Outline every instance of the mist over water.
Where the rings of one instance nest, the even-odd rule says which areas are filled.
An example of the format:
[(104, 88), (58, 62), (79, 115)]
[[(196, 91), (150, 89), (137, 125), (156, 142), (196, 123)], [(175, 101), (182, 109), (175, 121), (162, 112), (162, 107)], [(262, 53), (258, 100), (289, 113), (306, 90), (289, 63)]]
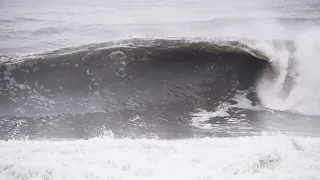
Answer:
[(104, 1), (48, 0), (12, 1), (2, 0), (0, 6), (0, 180), (17, 179), (198, 179), (291, 179), (303, 180), (320, 178), (319, 120), (320, 110), (320, 73), (318, 69), (320, 54), (320, 3), (315, 0), (267, 0), (222, 1), (192, 0), (176, 1), (134, 0)]

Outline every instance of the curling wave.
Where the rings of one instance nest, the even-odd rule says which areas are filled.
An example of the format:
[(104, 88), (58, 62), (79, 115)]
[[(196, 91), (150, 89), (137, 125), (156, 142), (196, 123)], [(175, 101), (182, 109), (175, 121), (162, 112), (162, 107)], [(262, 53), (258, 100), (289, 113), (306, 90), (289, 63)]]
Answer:
[[(214, 81), (222, 81), (231, 86), (236, 86), (248, 89), (252, 87), (263, 70), (269, 69), (275, 77), (278, 73), (277, 65), (271, 62), (267, 56), (260, 51), (240, 41), (198, 41), (194, 42), (186, 40), (168, 40), (164, 39), (154, 40), (135, 39), (124, 41), (86, 46), (78, 48), (60, 50), (35, 56), (26, 56), (22, 58), (12, 57), (2, 57), (1, 73), (1, 87), (2, 95), (6, 100), (2, 104), (7, 103), (12, 105), (26, 103), (33, 109), (36, 105), (46, 102), (48, 106), (57, 100), (62, 101), (78, 93), (86, 96), (92, 93), (119, 93), (125, 86), (129, 91), (125, 93), (132, 95), (130, 91), (139, 92), (139, 102), (149, 92), (148, 101), (155, 101), (156, 103), (173, 102), (184, 96), (185, 90), (178, 91), (171, 95), (171, 86), (186, 86), (196, 79), (199, 87), (206, 83), (213, 83), (214, 91), (231, 89), (224, 86), (218, 86)], [(126, 101), (118, 96), (112, 100), (118, 102), (110, 109), (120, 109), (124, 106), (115, 105)], [(165, 81), (169, 85), (164, 89), (156, 86), (163, 86)], [(45, 106), (41, 106), (38, 111), (43, 110)], [(44, 110), (56, 110), (53, 107)], [(24, 114), (29, 114), (28, 110), (24, 110)], [(223, 96), (219, 96), (215, 99), (225, 98)], [(7, 108), (4, 112), (11, 112)], [(191, 94), (196, 91), (192, 89)], [(28, 102), (31, 97), (32, 101)], [(32, 98), (36, 96), (40, 98)]]
[[(170, 39), (133, 39), (58, 50), (41, 54), (18, 57), (14, 56), (1, 56), (0, 83), (1, 96), (0, 113), (10, 121), (14, 118), (21, 119), (33, 118), (33, 122), (55, 117), (56, 121), (67, 120), (77, 122), (92, 113), (89, 117), (99, 117), (96, 123), (100, 125), (102, 120), (126, 124), (128, 120), (132, 122), (143, 119), (150, 125), (152, 121), (160, 119), (171, 122), (183, 122), (190, 118), (190, 113), (199, 111), (216, 111), (224, 103), (233, 104), (237, 103), (233, 98), (240, 92), (246, 92), (245, 97), (249, 99), (252, 105), (266, 105), (261, 96), (265, 82), (278, 83), (281, 88), (276, 91), (277, 96), (285, 100), (294, 86), (297, 73), (290, 73), (296, 63), (292, 54), (296, 51), (294, 42), (290, 41), (275, 40), (266, 42), (258, 42), (246, 39), (236, 40)], [(270, 49), (263, 47), (267, 44), (277, 50), (289, 52), (287, 58), (289, 66), (284, 67), (280, 60), (281, 56), (275, 56)], [(230, 114), (237, 117), (237, 111)], [(279, 79), (283, 78), (280, 83)]]

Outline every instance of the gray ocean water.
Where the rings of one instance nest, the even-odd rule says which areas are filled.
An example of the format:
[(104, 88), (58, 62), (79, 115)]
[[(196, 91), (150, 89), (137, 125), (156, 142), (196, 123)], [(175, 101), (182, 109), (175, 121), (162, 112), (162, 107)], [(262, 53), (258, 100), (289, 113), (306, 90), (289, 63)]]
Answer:
[[(317, 1), (227, 1), (223, 2), (211, 1), (100, 1), (67, 1), (1, 1), (0, 30), (2, 62), (1, 71), (1, 139), (28, 136), (38, 138), (88, 138), (105, 129), (111, 129), (120, 136), (155, 136), (175, 138), (199, 136), (234, 136), (256, 134), (265, 131), (309, 134), (318, 135), (318, 117), (292, 112), (293, 108), (279, 111), (279, 107), (265, 106), (258, 95), (256, 85), (267, 62), (272, 62), (273, 54), (255, 44), (246, 48), (257, 50), (266, 57), (263, 61), (244, 53), (222, 52), (214, 44), (225, 43), (231, 47), (233, 41), (245, 45), (244, 39), (255, 41), (273, 41), (272, 47), (276, 47), (275, 53), (283, 48), (300, 46), (295, 40), (302, 34), (318, 27), (320, 18), (319, 10), (320, 6)], [(319, 107), (307, 103), (302, 106), (318, 111)], [(283, 61), (282, 57), (276, 57), (278, 61)], [(286, 96), (292, 92), (286, 89)], [(207, 112), (198, 117), (197, 113)], [(285, 81), (284, 85), (291, 84)]]
[(226, 179), (248, 180), (252, 179), (271, 180), (320, 180), (320, 71), (320, 2), (316, 0), (226, 0), (222, 1), (194, 0), (159, 1), (153, 0), (54, 0), (0, 0), (0, 180), (53, 180), (76, 179), (82, 180), (159, 179), (175, 180)]
[(249, 37), (263, 39), (291, 39), (302, 32), (319, 25), (319, 2), (315, 0), (300, 1), (296, 0), (292, 1), (286, 0), (277, 1), (273, 0), (246, 0), (239, 2), (228, 0), (223, 2), (213, 1), (196, 1), (192, 0), (180, 1), (161, 1), (161, 2), (146, 0), (128, 1), (124, 0), (116, 1), (75, 1), (71, 0), (63, 1), (39, 1), (35, 0), (27, 1), (10, 1), (2, 0), (1, 5), (1, 49), (1, 53), (24, 53), (50, 51), (64, 47), (70, 47), (83, 45), (91, 43), (104, 42), (122, 39), (138, 38), (184, 37)]

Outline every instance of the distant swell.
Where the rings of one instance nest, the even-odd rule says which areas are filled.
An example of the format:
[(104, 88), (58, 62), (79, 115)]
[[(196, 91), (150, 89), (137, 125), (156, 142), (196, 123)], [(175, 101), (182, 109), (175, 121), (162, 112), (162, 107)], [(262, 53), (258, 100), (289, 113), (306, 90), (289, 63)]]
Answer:
[[(74, 123), (78, 125), (89, 123), (83, 119), (90, 119), (91, 128), (96, 128), (106, 123), (117, 124), (135, 123), (137, 119), (144, 122), (159, 124), (162, 120), (172, 122), (185, 123), (186, 119), (190, 119), (190, 113), (199, 110), (214, 111), (222, 102), (235, 103), (232, 99), (239, 91), (247, 91), (247, 97), (254, 104), (260, 103), (255, 91), (255, 84), (264, 71), (277, 73), (275, 66), (269, 62), (267, 56), (239, 41), (201, 41), (193, 42), (185, 40), (150, 40), (136, 39), (127, 41), (90, 45), (72, 49), (65, 49), (33, 56), (26, 56), (22, 58), (2, 57), (2, 64), (0, 68), (0, 80), (1, 95), (0, 113), (3, 118), (21, 120), (36, 124), (44, 121), (37, 131), (39, 135), (48, 126), (47, 122), (53, 122), (60, 125), (60, 135), (65, 133), (61, 127)], [(57, 133), (51, 127), (45, 134)], [(18, 125), (6, 124), (9, 128), (13, 129)], [(25, 130), (24, 134), (31, 134)]]

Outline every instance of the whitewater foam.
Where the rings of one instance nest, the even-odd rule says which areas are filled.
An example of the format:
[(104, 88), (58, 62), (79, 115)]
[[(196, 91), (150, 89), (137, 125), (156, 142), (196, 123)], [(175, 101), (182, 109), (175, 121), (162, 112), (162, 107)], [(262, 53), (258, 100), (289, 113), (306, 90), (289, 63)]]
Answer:
[(278, 44), (264, 43), (260, 42), (256, 47), (268, 57), (269, 57), (270, 61), (275, 64), (279, 71), (279, 75), (275, 78), (270, 78), (267, 76), (262, 77), (262, 78), (257, 85), (257, 90), (262, 103), (265, 107), (278, 110), (289, 111), (307, 115), (320, 115), (320, 96), (316, 95), (320, 87), (320, 74), (318, 69), (320, 53), (320, 34), (318, 29), (312, 29), (301, 34), (292, 42), (293, 49), (288, 47), (286, 44)]
[(264, 135), (255, 137), (221, 138), (211, 138), (169, 141), (163, 140), (139, 139), (117, 139), (106, 137), (87, 140), (65, 141), (21, 141), (11, 140), (7, 142), (0, 141), (0, 179), (7, 180), (30, 179), (46, 179), (51, 180), (74, 179), (88, 179), (92, 180), (105, 179), (186, 179), (223, 179), (238, 179), (248, 180), (252, 179), (303, 180), (320, 178), (320, 138), (305, 138), (280, 135)]
[(209, 112), (205, 110), (201, 109), (198, 109), (199, 112), (193, 113), (192, 116), (193, 116), (191, 125), (201, 129), (213, 129), (213, 126), (215, 126), (207, 121), (210, 121), (210, 118), (221, 117), (227, 117), (231, 116), (226, 112), (226, 109), (218, 108), (216, 109), (219, 109), (213, 112)]

